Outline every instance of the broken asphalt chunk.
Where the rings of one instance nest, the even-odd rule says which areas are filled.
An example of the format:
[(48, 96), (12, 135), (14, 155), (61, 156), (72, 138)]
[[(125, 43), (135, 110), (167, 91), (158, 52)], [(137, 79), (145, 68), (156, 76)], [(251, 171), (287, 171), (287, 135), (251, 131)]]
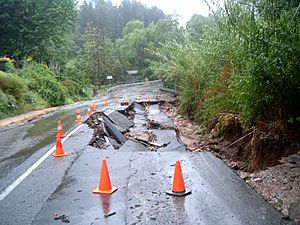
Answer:
[(109, 109), (103, 113), (118, 127), (123, 129), (120, 129), (121, 132), (124, 132), (134, 125), (134, 123), (127, 118), (127, 117), (120, 113), (114, 110)]
[(126, 139), (125, 137), (118, 129), (108, 118), (104, 117), (103, 116), (105, 126), (108, 131), (115, 139), (118, 143), (122, 143), (122, 145), (125, 141), (126, 143)]

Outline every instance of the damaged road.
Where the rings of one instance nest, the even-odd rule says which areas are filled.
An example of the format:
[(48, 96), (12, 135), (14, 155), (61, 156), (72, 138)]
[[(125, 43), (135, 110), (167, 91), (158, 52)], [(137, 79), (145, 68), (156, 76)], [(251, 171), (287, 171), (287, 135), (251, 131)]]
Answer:
[[(49, 157), (25, 180), (6, 197), (0, 201), (1, 224), (132, 224), (226, 224), (230, 225), (253, 224), (289, 224), (280, 213), (267, 203), (226, 165), (210, 153), (200, 152), (196, 153), (188, 152), (174, 128), (174, 124), (160, 108), (159, 88), (161, 84), (156, 83), (131, 88), (127, 87), (110, 93), (113, 100), (116, 95), (121, 99), (121, 103), (128, 98), (128, 104), (112, 103), (89, 116), (77, 134), (64, 143), (65, 151), (73, 152), (70, 157), (58, 158)], [(180, 160), (186, 188), (192, 190), (192, 194), (184, 197), (176, 197), (165, 194), (172, 186), (175, 161)], [(118, 187), (117, 191), (111, 195), (93, 194), (92, 190), (98, 186), (101, 163), (102, 159), (106, 159), (112, 185)], [(56, 181), (49, 185), (49, 176)]]

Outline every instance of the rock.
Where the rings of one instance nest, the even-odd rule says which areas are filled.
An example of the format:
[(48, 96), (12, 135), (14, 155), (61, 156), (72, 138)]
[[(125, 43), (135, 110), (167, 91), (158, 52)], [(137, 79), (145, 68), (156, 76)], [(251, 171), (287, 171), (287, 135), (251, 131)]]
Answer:
[(254, 178), (253, 181), (256, 182), (262, 182), (262, 179), (258, 177), (259, 178)]
[(238, 161), (240, 162), (237, 162), (237, 166), (241, 169), (245, 169), (247, 167), (247, 163), (242, 161)]
[(242, 179), (246, 179), (249, 178), (249, 173), (244, 171), (239, 171), (239, 174)]
[(288, 214), (291, 219), (295, 220), (300, 221), (300, 204), (299, 202), (295, 203), (297, 202), (292, 202), (294, 203), (291, 203), (288, 210)]
[(212, 146), (210, 149), (211, 151), (219, 153), (220, 151), (221, 153), (221, 149), (220, 148), (216, 146)]
[(290, 157), (289, 155), (288, 162), (293, 164), (300, 163), (300, 156), (298, 155), (291, 155)]

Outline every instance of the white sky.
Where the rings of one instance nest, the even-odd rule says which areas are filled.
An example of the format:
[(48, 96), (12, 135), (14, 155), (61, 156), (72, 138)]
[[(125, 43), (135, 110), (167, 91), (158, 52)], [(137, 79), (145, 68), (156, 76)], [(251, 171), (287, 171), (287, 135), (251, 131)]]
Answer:
[[(205, 3), (200, 0), (135, 0), (141, 3), (150, 7), (152, 6), (156, 6), (162, 10), (167, 14), (175, 14), (179, 15), (179, 19), (180, 25), (185, 27), (186, 22), (190, 19), (193, 14), (199, 14), (205, 16), (207, 16), (209, 12), (207, 7)], [(118, 5), (120, 4), (122, 0), (111, 0), (113, 3)], [(83, 0), (78, 1), (82, 3)]]

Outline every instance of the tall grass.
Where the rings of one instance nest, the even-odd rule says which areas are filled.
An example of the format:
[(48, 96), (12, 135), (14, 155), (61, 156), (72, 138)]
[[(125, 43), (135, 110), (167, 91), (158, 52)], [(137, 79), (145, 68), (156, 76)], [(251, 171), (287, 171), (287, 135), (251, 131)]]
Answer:
[(300, 76), (299, 72), (300, 64), (300, 28), (298, 6), (296, 1), (262, 0), (263, 1), (244, 2), (232, 0), (227, 0), (222, 8), (212, 15), (214, 19), (214, 25), (207, 28), (207, 30), (198, 35), (202, 39), (196, 42), (187, 40), (184, 44), (170, 43), (161, 51), (169, 53), (161, 56), (161, 61), (153, 63), (151, 68), (157, 75), (161, 75), (166, 82), (174, 83), (176, 81), (180, 88), (180, 107), (181, 111), (187, 113), (197, 120), (209, 125), (220, 112), (233, 112), (240, 115), (244, 126), (260, 125), (266, 129), (272, 127), (285, 132), (288, 128), (289, 122), (296, 123), (300, 117), (300, 113), (298, 108), (300, 95)]

